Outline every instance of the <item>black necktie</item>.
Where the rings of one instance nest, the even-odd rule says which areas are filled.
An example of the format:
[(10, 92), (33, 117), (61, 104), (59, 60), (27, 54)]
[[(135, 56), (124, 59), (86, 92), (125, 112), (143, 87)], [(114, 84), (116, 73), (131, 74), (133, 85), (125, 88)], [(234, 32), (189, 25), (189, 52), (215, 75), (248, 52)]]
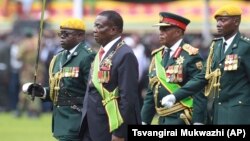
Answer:
[(165, 47), (164, 52), (163, 60), (162, 63), (164, 67), (167, 65), (170, 55), (171, 49), (167, 47)]
[(225, 48), (227, 44), (228, 43), (224, 42), (221, 49), (221, 56), (224, 56), (225, 52)]
[(66, 50), (65, 49), (63, 56), (63, 62), (65, 63), (67, 60), (68, 56), (70, 53), (70, 51)]

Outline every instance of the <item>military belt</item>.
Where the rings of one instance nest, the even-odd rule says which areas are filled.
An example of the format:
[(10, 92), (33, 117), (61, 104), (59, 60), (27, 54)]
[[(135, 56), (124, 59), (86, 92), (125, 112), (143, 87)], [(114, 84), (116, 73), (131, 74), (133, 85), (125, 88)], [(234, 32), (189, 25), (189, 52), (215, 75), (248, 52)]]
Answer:
[(58, 101), (57, 101), (56, 105), (61, 106), (67, 106), (78, 105), (82, 105), (83, 103), (83, 97), (77, 97), (63, 98), (58, 97)]

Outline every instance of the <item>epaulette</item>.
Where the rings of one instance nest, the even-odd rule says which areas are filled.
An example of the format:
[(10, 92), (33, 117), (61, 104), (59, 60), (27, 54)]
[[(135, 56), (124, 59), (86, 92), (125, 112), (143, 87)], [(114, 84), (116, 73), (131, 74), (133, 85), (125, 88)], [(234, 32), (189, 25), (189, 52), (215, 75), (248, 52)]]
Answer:
[(213, 41), (216, 41), (224, 39), (221, 37), (217, 37), (219, 38), (213, 38)]
[(86, 48), (89, 53), (93, 53), (93, 52), (92, 48), (88, 47)]
[(151, 55), (153, 56), (154, 54), (162, 50), (162, 48), (163, 50), (165, 46), (163, 46), (159, 48), (152, 51)]
[(241, 36), (240, 39), (249, 43), (250, 43), (250, 38), (249, 38), (245, 36)]
[(86, 45), (84, 45), (84, 47), (88, 53), (93, 53), (93, 52), (92, 48)]
[(65, 50), (63, 49), (59, 51), (54, 55), (57, 55), (63, 52)]
[(186, 53), (187, 51), (189, 55), (195, 55), (199, 53), (199, 49), (191, 46), (192, 45), (186, 44), (185, 43), (183, 47), (182, 47), (184, 51), (185, 49)]

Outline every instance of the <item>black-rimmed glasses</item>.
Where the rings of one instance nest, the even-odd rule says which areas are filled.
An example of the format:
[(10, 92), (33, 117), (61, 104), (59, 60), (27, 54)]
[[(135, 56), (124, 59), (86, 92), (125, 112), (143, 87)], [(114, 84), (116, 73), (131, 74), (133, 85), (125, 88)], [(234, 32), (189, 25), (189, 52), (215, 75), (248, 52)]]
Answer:
[(70, 32), (62, 31), (57, 33), (59, 37), (68, 37), (73, 34), (74, 34), (74, 32)]

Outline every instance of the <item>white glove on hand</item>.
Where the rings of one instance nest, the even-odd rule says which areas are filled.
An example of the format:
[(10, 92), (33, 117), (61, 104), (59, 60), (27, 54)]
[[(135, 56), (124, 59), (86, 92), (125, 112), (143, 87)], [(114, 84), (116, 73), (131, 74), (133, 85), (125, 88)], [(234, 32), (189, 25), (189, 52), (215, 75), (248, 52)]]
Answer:
[(23, 84), (22, 89), (23, 92), (26, 93), (27, 93), (30, 86), (31, 85), (33, 84), (29, 82), (30, 83), (27, 83)]
[(29, 94), (27, 95), (32, 95), (33, 90), (35, 95), (35, 96), (41, 98), (43, 98), (44, 99), (46, 95), (45, 96), (45, 91), (43, 87), (41, 85), (32, 83), (28, 82), (30, 83), (27, 83), (23, 84), (22, 89), (23, 92)]
[(142, 125), (147, 125), (147, 123), (142, 121)]
[(171, 108), (174, 104), (176, 100), (175, 96), (173, 94), (169, 94), (171, 95), (168, 95), (162, 98), (161, 104), (165, 107), (167, 108)]

